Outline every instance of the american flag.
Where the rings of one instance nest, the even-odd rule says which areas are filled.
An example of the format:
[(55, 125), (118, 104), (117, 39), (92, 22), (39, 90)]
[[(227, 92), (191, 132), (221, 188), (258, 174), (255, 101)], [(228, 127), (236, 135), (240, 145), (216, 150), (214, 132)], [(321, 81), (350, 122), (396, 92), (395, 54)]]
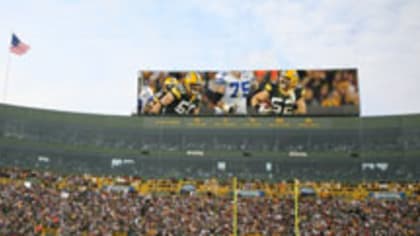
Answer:
[(22, 55), (26, 53), (30, 48), (30, 46), (24, 43), (13, 33), (12, 36), (10, 50), (10, 52), (15, 54), (18, 55)]

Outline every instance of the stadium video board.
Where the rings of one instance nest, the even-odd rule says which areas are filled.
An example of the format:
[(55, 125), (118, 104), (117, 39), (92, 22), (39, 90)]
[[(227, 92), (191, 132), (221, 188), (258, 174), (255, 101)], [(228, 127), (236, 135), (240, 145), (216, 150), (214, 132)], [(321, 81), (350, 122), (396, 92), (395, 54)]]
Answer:
[(357, 70), (353, 69), (338, 69), (334, 70), (277, 70), (231, 71), (138, 71), (137, 110), (137, 115), (184, 116), (197, 116), (201, 115), (210, 116), (292, 116), (352, 116), (359, 115), (359, 94)]

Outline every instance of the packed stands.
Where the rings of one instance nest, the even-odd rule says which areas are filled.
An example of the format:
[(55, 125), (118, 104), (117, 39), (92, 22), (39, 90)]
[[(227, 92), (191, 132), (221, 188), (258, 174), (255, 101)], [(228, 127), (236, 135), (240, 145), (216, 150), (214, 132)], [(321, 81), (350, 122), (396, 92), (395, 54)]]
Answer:
[[(142, 179), (137, 177), (76, 175), (60, 175), (55, 173), (14, 168), (2, 168), (0, 172), (0, 234), (5, 235), (232, 235), (232, 192), (231, 181), (220, 181), (216, 179), (200, 180)], [(300, 188), (299, 205), (299, 226), (302, 235), (354, 235), (418, 235), (420, 231), (420, 183), (375, 182), (361, 183), (357, 185), (334, 182), (304, 182), (299, 184)], [(238, 222), (239, 235), (294, 235), (294, 210), (293, 182), (285, 182), (239, 181)]]
[[(301, 235), (419, 235), (420, 169), (420, 115), (379, 117), (310, 117), (267, 118), (239, 117), (226, 118), (202, 117), (195, 118), (171, 117), (160, 119), (153, 117), (126, 117), (82, 114), (0, 105), (0, 235), (226, 235), (233, 235), (233, 215), (237, 216), (238, 235), (252, 236), (267, 235), (293, 235), (299, 230)], [(232, 179), (239, 179), (237, 191), (232, 186)]]

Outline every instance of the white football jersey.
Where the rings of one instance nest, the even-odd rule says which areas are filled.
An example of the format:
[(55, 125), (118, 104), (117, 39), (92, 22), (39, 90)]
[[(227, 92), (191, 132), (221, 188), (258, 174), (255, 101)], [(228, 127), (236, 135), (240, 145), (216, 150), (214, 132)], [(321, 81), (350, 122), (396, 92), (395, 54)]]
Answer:
[(154, 94), (152, 89), (148, 86), (144, 86), (146, 87), (143, 87), (139, 95), (138, 96), (138, 106), (141, 107), (141, 113), (144, 113), (144, 108), (145, 110), (146, 105), (152, 101), (153, 101)]
[(235, 106), (235, 114), (247, 114), (247, 98), (251, 88), (251, 84), (254, 78), (252, 72), (241, 72), (241, 76), (239, 78), (235, 77), (232, 73), (226, 72), (221, 72), (216, 75), (216, 80), (218, 84), (222, 84), (225, 88), (225, 92), (222, 98), (223, 103), (229, 106)]

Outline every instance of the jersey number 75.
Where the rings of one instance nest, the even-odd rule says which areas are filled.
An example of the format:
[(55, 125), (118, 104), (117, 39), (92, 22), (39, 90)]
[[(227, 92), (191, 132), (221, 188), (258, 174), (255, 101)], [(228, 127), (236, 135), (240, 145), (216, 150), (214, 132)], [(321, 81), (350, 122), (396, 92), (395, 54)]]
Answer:
[(229, 86), (232, 90), (232, 92), (230, 96), (232, 98), (236, 98), (240, 96), (238, 95), (242, 95), (243, 97), (247, 97), (250, 89), (250, 82), (248, 81), (244, 81), (242, 82), (235, 82), (229, 83)]

